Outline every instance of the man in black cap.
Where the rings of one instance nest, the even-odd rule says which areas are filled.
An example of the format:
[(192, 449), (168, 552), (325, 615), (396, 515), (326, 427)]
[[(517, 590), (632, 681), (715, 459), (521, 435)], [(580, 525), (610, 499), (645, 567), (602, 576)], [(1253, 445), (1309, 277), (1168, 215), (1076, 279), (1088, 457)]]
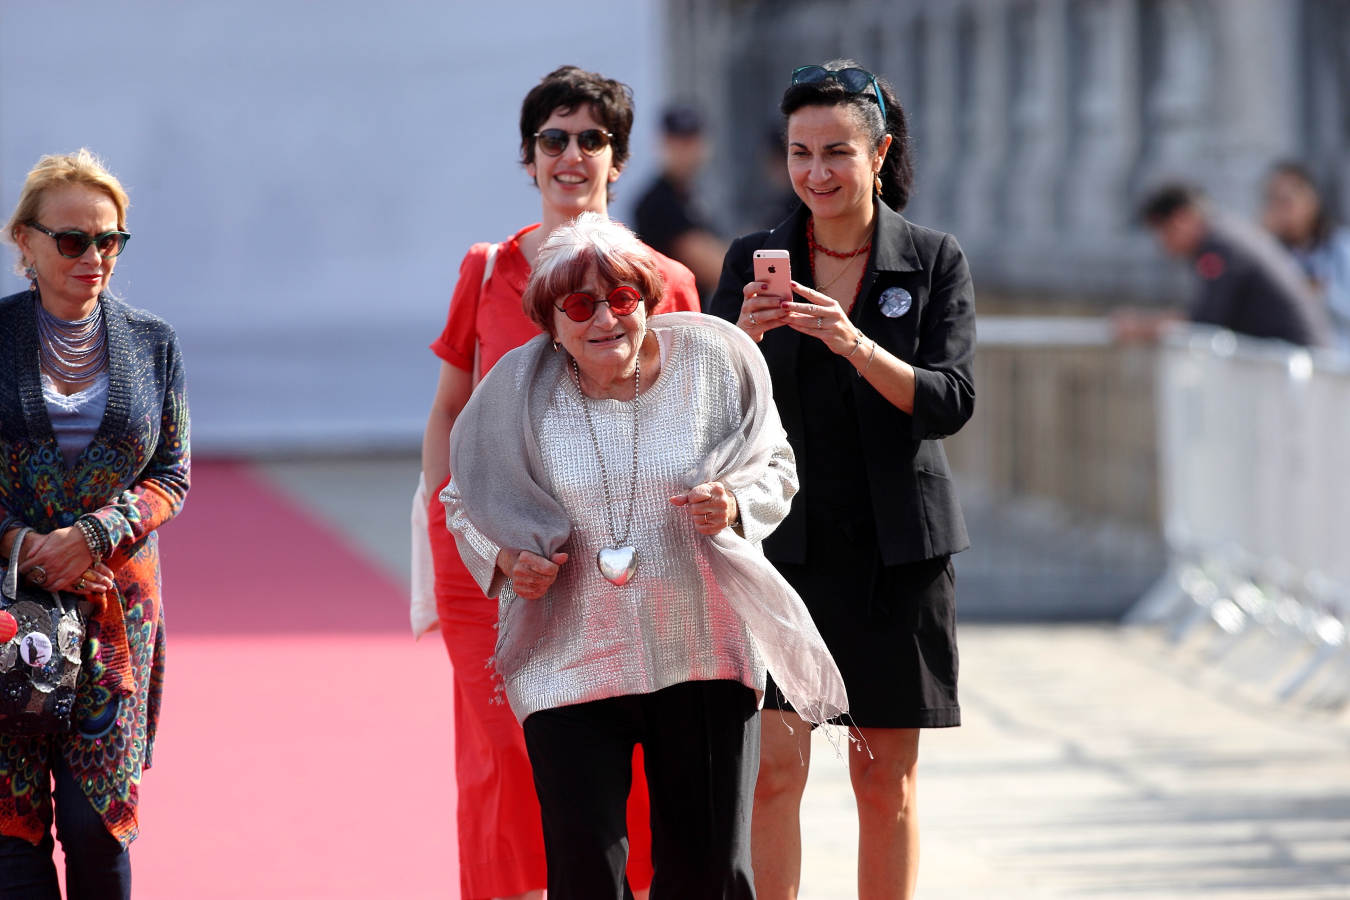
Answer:
[(1307, 284), (1293, 259), (1274, 239), (1256, 227), (1211, 211), (1199, 189), (1183, 184), (1170, 184), (1153, 191), (1140, 207), (1140, 217), (1154, 233), (1166, 254), (1191, 262), (1199, 281), (1199, 292), (1188, 313), (1191, 321), (1220, 326), (1248, 336), (1282, 340), (1302, 346), (1329, 346), (1331, 334), (1324, 308)]
[(635, 209), (635, 227), (641, 238), (654, 249), (683, 263), (693, 272), (701, 295), (706, 300), (718, 282), (727, 245), (711, 228), (698, 210), (693, 198), (695, 179), (706, 158), (707, 150), (702, 131), (702, 121), (696, 110), (686, 106), (671, 106), (662, 116), (663, 140), (662, 144), (663, 172), (642, 195)]

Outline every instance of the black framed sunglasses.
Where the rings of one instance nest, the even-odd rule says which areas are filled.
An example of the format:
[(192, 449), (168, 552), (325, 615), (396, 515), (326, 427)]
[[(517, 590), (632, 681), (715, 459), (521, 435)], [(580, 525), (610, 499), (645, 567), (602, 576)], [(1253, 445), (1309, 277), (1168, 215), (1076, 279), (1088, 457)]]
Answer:
[(534, 136), (540, 149), (547, 155), (553, 157), (560, 156), (566, 149), (572, 136), (575, 136), (582, 152), (588, 156), (596, 156), (608, 146), (613, 136), (610, 132), (598, 129), (587, 129), (580, 132), (570, 132), (556, 127), (535, 132)]
[(818, 65), (806, 65), (794, 69), (791, 80), (791, 85), (804, 84), (815, 84), (830, 80), (837, 81), (850, 95), (856, 95), (864, 92), (870, 87), (873, 91), (884, 121), (886, 114), (886, 107), (875, 75), (861, 68), (850, 67), (839, 70), (830, 70)]
[(633, 286), (621, 285), (612, 290), (606, 298), (599, 298), (591, 293), (579, 291), (568, 294), (556, 308), (564, 313), (571, 320), (578, 323), (587, 321), (594, 316), (599, 303), (607, 302), (613, 315), (620, 317), (632, 314), (642, 301), (641, 295)]
[(28, 221), (27, 225), (51, 237), (55, 242), (60, 255), (67, 258), (78, 258), (83, 256), (89, 246), (94, 245), (101, 258), (112, 258), (118, 256), (124, 248), (131, 235), (125, 231), (114, 230), (95, 235), (90, 235), (82, 231), (74, 230), (55, 232), (34, 221)]

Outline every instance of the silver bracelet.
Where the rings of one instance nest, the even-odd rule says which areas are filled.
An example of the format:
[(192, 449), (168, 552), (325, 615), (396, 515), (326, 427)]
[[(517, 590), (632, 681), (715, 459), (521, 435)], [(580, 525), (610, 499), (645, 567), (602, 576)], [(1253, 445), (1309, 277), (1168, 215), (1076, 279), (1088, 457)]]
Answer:
[(859, 378), (863, 377), (870, 366), (875, 354), (877, 343), (874, 339), (867, 361), (861, 370), (857, 373)]
[(855, 339), (855, 344), (848, 354), (843, 358), (847, 359), (851, 359), (861, 345), (862, 337), (862, 333), (859, 331), (858, 335)]

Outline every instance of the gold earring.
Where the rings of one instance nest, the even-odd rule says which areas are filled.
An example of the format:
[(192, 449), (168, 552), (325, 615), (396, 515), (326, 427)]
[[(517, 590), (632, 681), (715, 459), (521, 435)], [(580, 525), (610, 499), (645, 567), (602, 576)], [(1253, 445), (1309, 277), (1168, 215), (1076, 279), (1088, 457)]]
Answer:
[(874, 177), (875, 192), (878, 197), (882, 197), (883, 189), (882, 182), (878, 174)]

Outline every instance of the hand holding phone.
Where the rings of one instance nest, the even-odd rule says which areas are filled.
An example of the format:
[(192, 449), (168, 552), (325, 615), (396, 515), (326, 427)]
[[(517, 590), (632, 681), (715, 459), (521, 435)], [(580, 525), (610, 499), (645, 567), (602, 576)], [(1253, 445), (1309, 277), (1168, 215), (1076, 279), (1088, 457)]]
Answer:
[(766, 283), (769, 287), (761, 293), (777, 296), (782, 300), (791, 300), (793, 295), (791, 286), (790, 255), (788, 250), (768, 249), (754, 251), (753, 259), (755, 281)]

